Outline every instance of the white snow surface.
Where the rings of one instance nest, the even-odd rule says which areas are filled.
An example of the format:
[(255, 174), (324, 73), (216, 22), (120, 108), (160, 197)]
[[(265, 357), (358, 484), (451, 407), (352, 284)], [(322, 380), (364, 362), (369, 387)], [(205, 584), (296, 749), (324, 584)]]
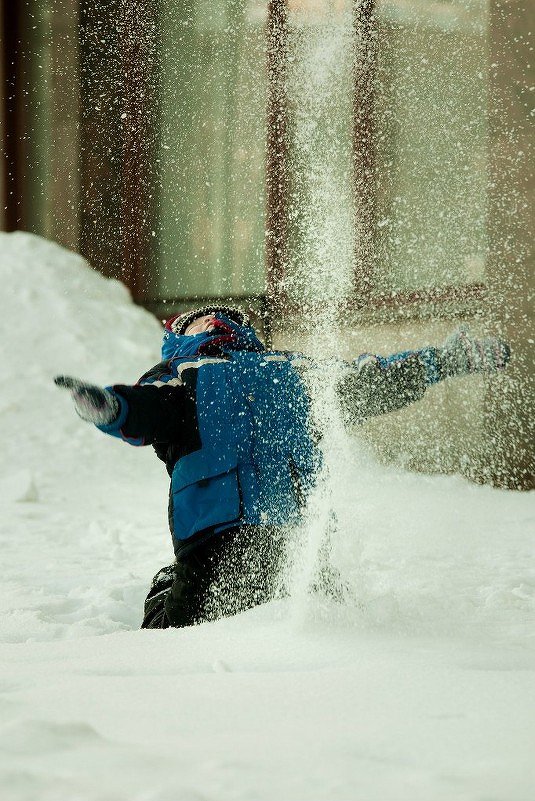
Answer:
[(534, 493), (514, 493), (472, 484), (458, 477), (416, 475), (378, 466), (355, 442), (345, 443), (346, 455), (326, 489), (338, 517), (333, 556), (354, 596), (343, 604), (310, 596), (302, 577), (314, 555), (314, 523), (306, 531), (292, 596), (233, 618), (182, 630), (139, 631), (142, 603), (154, 572), (173, 558), (166, 518), (167, 475), (150, 448), (131, 448), (77, 419), (68, 394), (52, 385), (55, 373), (71, 374), (103, 384), (134, 381), (159, 359), (160, 329), (153, 317), (131, 303), (125, 287), (94, 272), (77, 256), (32, 235), (0, 233), (1, 327), (4, 378), (1, 397), (0, 548), (2, 553), (0, 720), (0, 798), (4, 801), (454, 801), (527, 801), (535, 798), (535, 641)]

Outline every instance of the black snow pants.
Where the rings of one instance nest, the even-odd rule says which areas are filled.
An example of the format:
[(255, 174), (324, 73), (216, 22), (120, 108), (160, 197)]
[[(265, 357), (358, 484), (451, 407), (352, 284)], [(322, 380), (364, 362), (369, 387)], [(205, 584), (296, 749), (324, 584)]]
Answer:
[(259, 526), (242, 526), (212, 536), (185, 554), (178, 556), (174, 563), (161, 569), (154, 578), (145, 602), (142, 628), (155, 628), (184, 627), (219, 618), (232, 615), (268, 601), (282, 594), (282, 576), (285, 559), (285, 530), (271, 527)]

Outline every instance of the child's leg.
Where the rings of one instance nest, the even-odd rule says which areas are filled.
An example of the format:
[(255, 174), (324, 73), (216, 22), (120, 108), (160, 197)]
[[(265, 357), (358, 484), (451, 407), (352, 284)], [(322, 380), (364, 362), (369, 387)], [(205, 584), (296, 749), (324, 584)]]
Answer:
[(233, 615), (274, 598), (278, 594), (280, 573), (284, 559), (286, 538), (284, 530), (265, 526), (244, 526), (216, 534), (187, 554), (178, 558), (175, 564), (163, 570), (156, 576), (145, 605), (145, 617), (142, 628), (185, 627), (221, 617)]
[(144, 615), (141, 628), (168, 628), (170, 624), (165, 613), (165, 600), (172, 586), (175, 576), (175, 563), (169, 566), (162, 568), (154, 577), (150, 590), (145, 600), (144, 609)]
[(190, 626), (200, 622), (204, 617), (208, 590), (213, 580), (219, 542), (213, 538), (167, 567), (159, 571), (154, 578), (144, 606), (144, 616), (141, 628), (155, 628), (159, 629)]

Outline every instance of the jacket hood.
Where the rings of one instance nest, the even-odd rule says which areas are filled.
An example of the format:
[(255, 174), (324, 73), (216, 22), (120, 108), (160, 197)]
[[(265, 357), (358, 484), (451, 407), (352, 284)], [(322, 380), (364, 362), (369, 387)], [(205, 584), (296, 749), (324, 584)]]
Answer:
[[(240, 350), (257, 352), (261, 352), (265, 350), (263, 343), (259, 340), (253, 327), (249, 324), (241, 325), (218, 310), (215, 315), (217, 328), (213, 331), (205, 332), (193, 335), (187, 335), (176, 333), (166, 325), (162, 346), (162, 359), (167, 360), (174, 358), (191, 357), (204, 354), (211, 355)], [(178, 330), (183, 330), (183, 326)]]

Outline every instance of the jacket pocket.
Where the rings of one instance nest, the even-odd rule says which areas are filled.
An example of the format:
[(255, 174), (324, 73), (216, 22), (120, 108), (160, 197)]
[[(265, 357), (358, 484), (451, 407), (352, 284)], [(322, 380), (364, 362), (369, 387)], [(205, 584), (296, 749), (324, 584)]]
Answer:
[(204, 529), (237, 520), (240, 513), (240, 496), (237, 475), (237, 469), (233, 468), (227, 472), (205, 478), (199, 479), (191, 483), (185, 483), (182, 475), (173, 476), (171, 491), (172, 495), (172, 515), (174, 536), (178, 539), (183, 540)]

